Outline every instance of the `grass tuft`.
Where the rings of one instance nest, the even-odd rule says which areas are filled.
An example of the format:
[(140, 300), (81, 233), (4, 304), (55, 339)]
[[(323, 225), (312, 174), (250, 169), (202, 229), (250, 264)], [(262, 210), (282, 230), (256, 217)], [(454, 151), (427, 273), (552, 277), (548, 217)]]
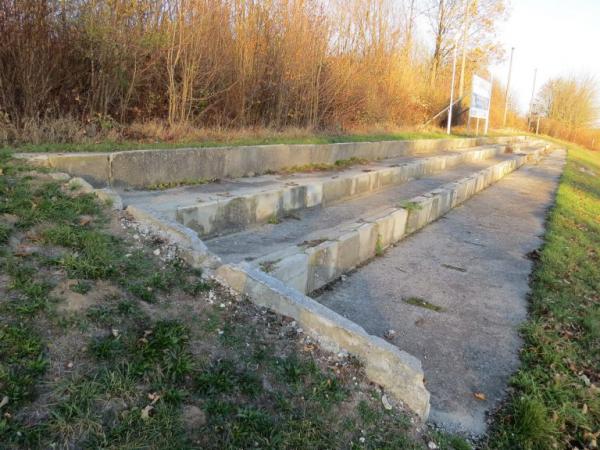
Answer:
[(437, 312), (443, 312), (444, 310), (443, 308), (437, 305), (433, 304), (422, 298), (418, 297), (410, 297), (403, 299), (405, 303), (427, 309)]

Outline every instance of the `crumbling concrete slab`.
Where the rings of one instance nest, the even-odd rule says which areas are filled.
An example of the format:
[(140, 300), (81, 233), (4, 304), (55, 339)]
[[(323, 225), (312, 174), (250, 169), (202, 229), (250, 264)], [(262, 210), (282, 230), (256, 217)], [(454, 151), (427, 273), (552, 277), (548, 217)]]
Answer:
[[(443, 218), (404, 240), (402, 244), (389, 250), (383, 257), (375, 259), (321, 293), (316, 300), (362, 326), (369, 333), (382, 336), (392, 328), (397, 333), (392, 342), (420, 359), (424, 367), (427, 387), (432, 395), (431, 419), (450, 430), (481, 434), (486, 429), (486, 413), (494, 409), (504, 397), (508, 378), (518, 368), (520, 341), (518, 329), (527, 313), (528, 278), (533, 265), (526, 255), (541, 245), (546, 213), (552, 202), (565, 159), (565, 151), (556, 151), (539, 163), (525, 166), (446, 214)], [(443, 309), (439, 312), (407, 303), (409, 297), (419, 298)], [(475, 393), (484, 393), (486, 400), (476, 399)], [(505, 171), (499, 170), (492, 172), (498, 176)]]
[[(195, 265), (214, 268), (219, 278), (238, 291), (248, 295), (254, 302), (294, 318), (327, 348), (347, 350), (359, 357), (365, 364), (365, 371), (371, 380), (382, 385), (390, 394), (407, 405), (423, 418), (429, 415), (429, 394), (423, 383), (423, 374), (419, 361), (380, 338), (370, 335), (361, 327), (305, 296), (300, 292), (324, 286), (342, 273), (351, 269), (361, 262), (360, 257), (373, 254), (405, 234), (411, 211), (382, 204), (373, 209), (374, 194), (368, 192), (379, 187), (377, 177), (363, 176), (354, 178), (349, 189), (370, 194), (364, 198), (372, 204), (364, 210), (368, 217), (336, 225), (337, 234), (326, 242), (318, 242), (283, 248), (268, 256), (277, 258), (271, 261), (264, 258), (248, 263), (221, 265), (220, 261), (189, 229), (167, 218), (169, 205), (166, 201), (163, 209), (128, 207), (130, 214), (160, 230), (171, 240), (178, 241), (183, 248), (183, 255)], [(484, 168), (474, 175), (472, 166), (466, 165), (445, 176), (458, 181), (440, 186), (441, 176), (435, 179), (433, 189), (415, 199), (428, 206), (427, 211), (425, 223), (439, 217), (457, 198), (456, 205), (487, 186), (486, 181), (492, 182), (530, 159), (528, 155), (516, 155), (486, 162), (488, 166), (501, 166)], [(414, 174), (418, 176), (424, 170), (437, 170), (445, 164), (437, 160), (428, 165), (411, 163)], [(277, 198), (265, 201), (261, 214), (266, 215), (269, 208), (281, 200)], [(291, 206), (298, 200), (292, 196), (284, 200)], [(424, 183), (414, 193), (423, 193)], [(323, 199), (322, 190), (315, 195)], [(479, 169), (486, 164), (479, 160)], [(276, 278), (284, 278), (287, 283), (283, 283)], [(331, 213), (331, 205), (325, 209)], [(252, 179), (251, 184), (260, 180)], [(394, 179), (392, 171), (389, 179)], [(462, 171), (463, 177), (457, 177)]]

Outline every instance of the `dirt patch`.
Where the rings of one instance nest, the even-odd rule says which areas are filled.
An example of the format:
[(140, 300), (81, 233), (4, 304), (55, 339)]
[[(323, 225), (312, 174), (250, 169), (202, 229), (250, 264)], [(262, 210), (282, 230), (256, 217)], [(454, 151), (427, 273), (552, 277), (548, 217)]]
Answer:
[(193, 431), (205, 425), (207, 420), (206, 415), (200, 408), (194, 405), (184, 405), (182, 413), (182, 418), (185, 426), (188, 432)]
[(51, 292), (51, 296), (62, 300), (59, 304), (57, 308), (59, 312), (81, 312), (86, 310), (92, 306), (97, 304), (102, 300), (108, 297), (118, 296), (122, 294), (121, 290), (111, 283), (105, 280), (100, 280), (96, 281), (87, 293), (81, 293), (76, 291), (78, 286), (80, 285), (80, 281), (72, 279), (67, 279), (59, 283)]

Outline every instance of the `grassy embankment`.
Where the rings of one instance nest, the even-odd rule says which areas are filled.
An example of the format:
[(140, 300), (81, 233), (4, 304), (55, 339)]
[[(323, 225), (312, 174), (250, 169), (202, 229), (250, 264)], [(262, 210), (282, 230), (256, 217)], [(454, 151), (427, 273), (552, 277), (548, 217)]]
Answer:
[(523, 329), (525, 346), (521, 353), (522, 367), (512, 379), (513, 392), (509, 401), (496, 417), (496, 423), (489, 439), (489, 447), (495, 449), (595, 449), (600, 438), (600, 154), (569, 144), (568, 161), (557, 193), (556, 204), (548, 218), (545, 244), (539, 253), (531, 284), (530, 318)]
[(400, 409), (385, 410), (379, 389), (367, 381), (359, 363), (351, 357), (324, 352), (289, 320), (256, 307), (208, 280), (181, 262), (167, 244), (133, 227), (121, 213), (111, 213), (91, 195), (20, 164), (3, 152), (1, 162), (0, 209), (0, 447), (9, 449), (84, 448), (178, 448), (238, 449), (243, 448), (354, 448), (423, 449), (432, 438), (444, 449), (468, 449), (462, 440), (430, 433)]
[(120, 151), (142, 149), (171, 149), (193, 147), (213, 147), (255, 145), (278, 144), (324, 144), (350, 142), (390, 141), (400, 140), (435, 139), (465, 137), (474, 136), (460, 130), (449, 136), (441, 130), (435, 129), (427, 131), (375, 131), (367, 133), (360, 133), (334, 134), (325, 132), (321, 133), (315, 133), (305, 130), (294, 130), (278, 132), (267, 130), (247, 131), (243, 130), (226, 132), (210, 133), (200, 139), (184, 137), (176, 140), (126, 140), (113, 141), (103, 140), (99, 142), (60, 143), (21, 144), (17, 146), (5, 145), (4, 149), (22, 152), (97, 152)]

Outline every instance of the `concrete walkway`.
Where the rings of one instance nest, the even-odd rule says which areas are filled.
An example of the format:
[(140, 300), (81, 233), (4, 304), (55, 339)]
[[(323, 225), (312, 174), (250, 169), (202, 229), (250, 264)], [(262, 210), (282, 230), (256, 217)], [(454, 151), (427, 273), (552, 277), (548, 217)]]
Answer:
[[(533, 265), (525, 255), (541, 245), (546, 213), (551, 205), (565, 159), (565, 151), (556, 151), (537, 165), (527, 165), (476, 196), (441, 219), (401, 242), (398, 246), (328, 288), (315, 299), (364, 327), (368, 333), (384, 336), (388, 330), (395, 330), (394, 344), (421, 359), (425, 371), (426, 385), (432, 395), (431, 420), (453, 431), (464, 431), (477, 436), (486, 430), (486, 414), (497, 406), (504, 396), (509, 377), (519, 366), (518, 354), (521, 343), (517, 327), (526, 319), (527, 309), (528, 278)], [(438, 311), (407, 303), (411, 297), (418, 302), (422, 300), (443, 309)]]

